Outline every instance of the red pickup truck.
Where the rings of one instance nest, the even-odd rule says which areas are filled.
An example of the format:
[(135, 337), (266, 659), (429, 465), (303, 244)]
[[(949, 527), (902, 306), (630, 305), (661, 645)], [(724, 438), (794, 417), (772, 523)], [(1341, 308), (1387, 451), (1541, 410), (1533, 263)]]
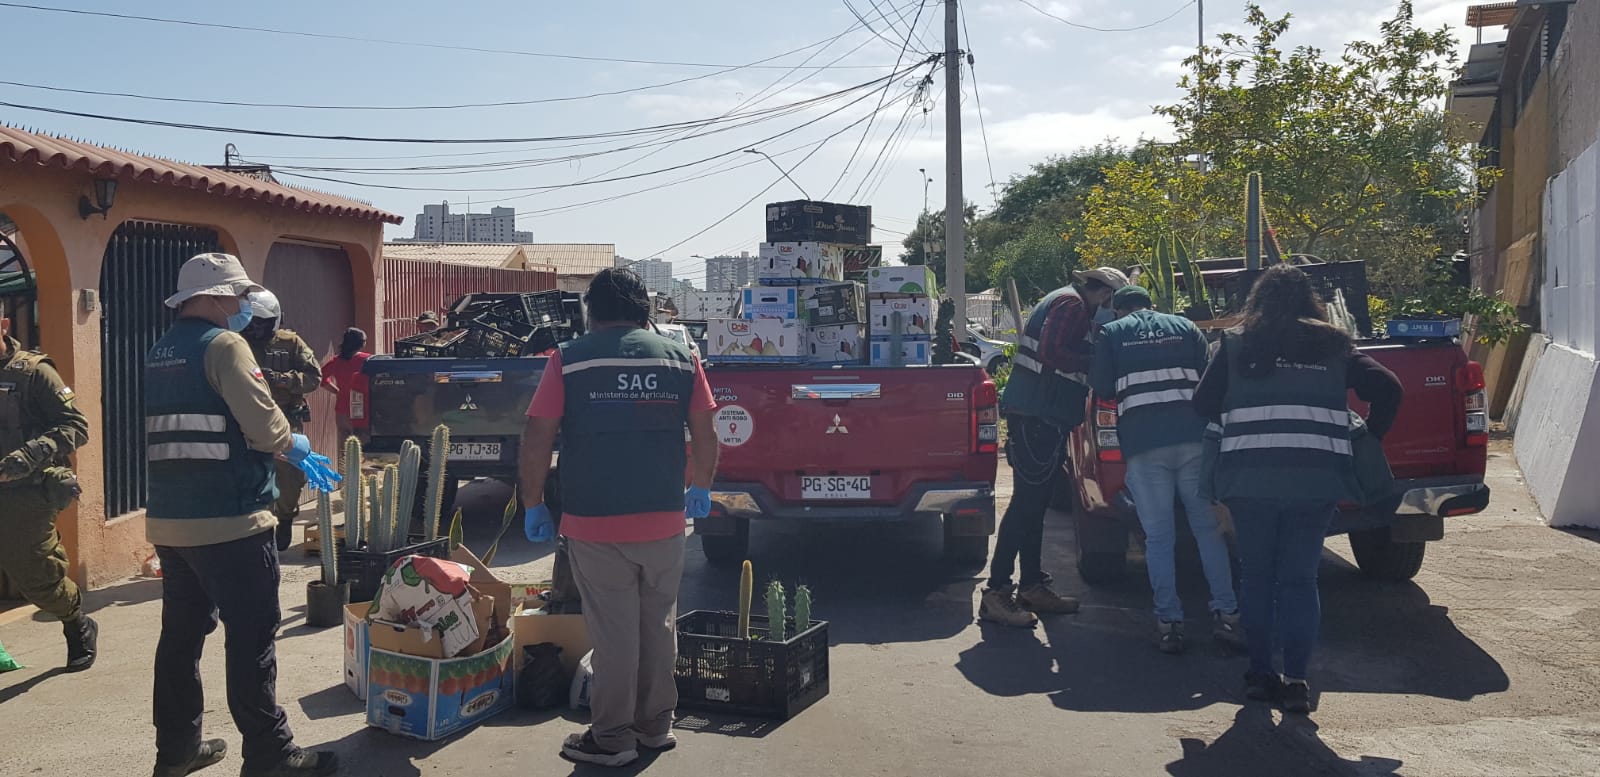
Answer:
[(994, 488), (998, 456), (997, 387), (978, 366), (897, 367), (711, 364), (706, 369), (717, 403), (716, 425), (722, 447), (710, 517), (694, 521), (706, 555), (715, 563), (736, 563), (746, 558), (752, 519), (846, 525), (906, 521), (920, 515), (942, 516), (946, 557), (964, 565), (981, 564), (986, 558), (995, 524)]
[[(1489, 489), (1484, 482), (1488, 442), (1485, 384), (1481, 365), (1470, 361), (1458, 344), (1449, 340), (1362, 340), (1358, 347), (1397, 375), (1406, 393), (1394, 425), (1383, 444), (1397, 484), (1394, 496), (1374, 506), (1343, 505), (1328, 534), (1347, 534), (1358, 565), (1364, 574), (1375, 579), (1407, 580), (1420, 570), (1427, 542), (1443, 538), (1444, 518), (1481, 512), (1488, 505)], [(1123, 575), (1129, 535), (1139, 525), (1125, 482), (1126, 471), (1119, 446), (1115, 402), (1090, 396), (1087, 421), (1071, 434), (1067, 492), (1057, 497), (1076, 517), (1079, 574), (1088, 584), (1106, 583)], [(1364, 414), (1367, 408), (1351, 393), (1350, 407)]]

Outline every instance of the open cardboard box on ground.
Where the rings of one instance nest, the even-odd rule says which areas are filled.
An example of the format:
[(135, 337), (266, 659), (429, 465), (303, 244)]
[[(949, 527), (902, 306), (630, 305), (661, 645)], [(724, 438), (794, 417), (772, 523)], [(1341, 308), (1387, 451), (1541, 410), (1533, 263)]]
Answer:
[(513, 616), (511, 621), (518, 657), (519, 669), (522, 661), (522, 648), (543, 643), (552, 643), (562, 648), (561, 657), (563, 668), (569, 674), (575, 671), (579, 662), (592, 647), (582, 614), (544, 614), (540, 612), (523, 612)]

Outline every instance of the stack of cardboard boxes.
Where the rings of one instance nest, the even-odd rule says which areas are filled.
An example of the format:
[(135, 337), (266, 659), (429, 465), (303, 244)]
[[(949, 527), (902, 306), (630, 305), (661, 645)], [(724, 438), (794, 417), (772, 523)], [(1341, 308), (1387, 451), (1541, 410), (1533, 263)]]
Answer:
[(937, 287), (932, 268), (920, 265), (871, 268), (867, 273), (868, 308), (871, 331), (870, 362), (873, 366), (888, 366), (897, 362), (894, 347), (895, 329), (899, 329), (899, 363), (905, 365), (927, 365), (932, 363), (932, 335), (935, 328)]
[(767, 242), (761, 245), (756, 284), (742, 290), (741, 318), (708, 321), (707, 358), (718, 361), (777, 362), (832, 364), (860, 363), (865, 355), (866, 296), (861, 284), (844, 280), (847, 253), (860, 250), (870, 239), (870, 207), (804, 201), (767, 205)]

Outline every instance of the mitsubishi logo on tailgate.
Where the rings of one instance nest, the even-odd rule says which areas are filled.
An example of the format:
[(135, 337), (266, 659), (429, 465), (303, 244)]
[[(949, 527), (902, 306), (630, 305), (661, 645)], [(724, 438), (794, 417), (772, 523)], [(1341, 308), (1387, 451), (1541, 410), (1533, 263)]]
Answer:
[(468, 393), (459, 407), (459, 411), (478, 411), (479, 407)]
[(836, 433), (843, 434), (848, 434), (849, 432), (846, 426), (844, 426), (841, 417), (837, 414), (832, 418), (832, 423), (826, 430), (825, 434), (832, 434)]

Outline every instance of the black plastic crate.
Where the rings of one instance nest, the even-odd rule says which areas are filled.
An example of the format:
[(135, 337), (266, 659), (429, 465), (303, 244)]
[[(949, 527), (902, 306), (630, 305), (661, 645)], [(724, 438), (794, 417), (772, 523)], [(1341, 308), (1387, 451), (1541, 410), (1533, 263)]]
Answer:
[(479, 292), (463, 295), (454, 302), (446, 315), (449, 324), (453, 327), (464, 327), (473, 319), (487, 312), (516, 301), (521, 295), (517, 293), (504, 293)]
[(530, 339), (525, 351), (526, 355), (536, 355), (542, 353), (574, 338), (575, 334), (574, 330), (563, 326), (546, 326), (538, 329)]
[[(1297, 266), (1308, 275), (1314, 288), (1325, 303), (1333, 302), (1335, 290), (1343, 290), (1346, 305), (1362, 334), (1371, 335), (1372, 327), (1369, 306), (1369, 288), (1364, 260), (1343, 262), (1302, 264)], [(1264, 270), (1240, 270), (1223, 281), (1223, 303), (1229, 312), (1241, 312), (1251, 289)]]
[(568, 313), (564, 305), (562, 292), (558, 291), (527, 293), (520, 296), (525, 317), (524, 322), (537, 326), (566, 326), (570, 323)]
[(469, 358), (519, 357), (529, 352), (529, 344), (537, 330), (534, 326), (490, 313), (484, 313), (467, 322), (467, 334), (458, 348), (459, 355)]
[(737, 612), (695, 610), (678, 617), (678, 656), (675, 675), (681, 707), (708, 711), (788, 720), (827, 695), (829, 689), (828, 622), (814, 620), (810, 628), (781, 642), (769, 640), (768, 619), (752, 613), (750, 627), (754, 640), (737, 635)]
[(418, 555), (447, 560), (449, 556), (449, 537), (442, 537), (435, 540), (413, 544), (385, 553), (363, 550), (348, 550), (342, 537), (338, 541), (337, 571), (340, 584), (348, 581), (351, 585), (351, 602), (371, 601), (375, 597), (384, 575), (399, 558), (411, 555)]
[(394, 349), (395, 357), (452, 357), (456, 355), (456, 348), (468, 334), (466, 330), (453, 329), (422, 333), (397, 340)]

